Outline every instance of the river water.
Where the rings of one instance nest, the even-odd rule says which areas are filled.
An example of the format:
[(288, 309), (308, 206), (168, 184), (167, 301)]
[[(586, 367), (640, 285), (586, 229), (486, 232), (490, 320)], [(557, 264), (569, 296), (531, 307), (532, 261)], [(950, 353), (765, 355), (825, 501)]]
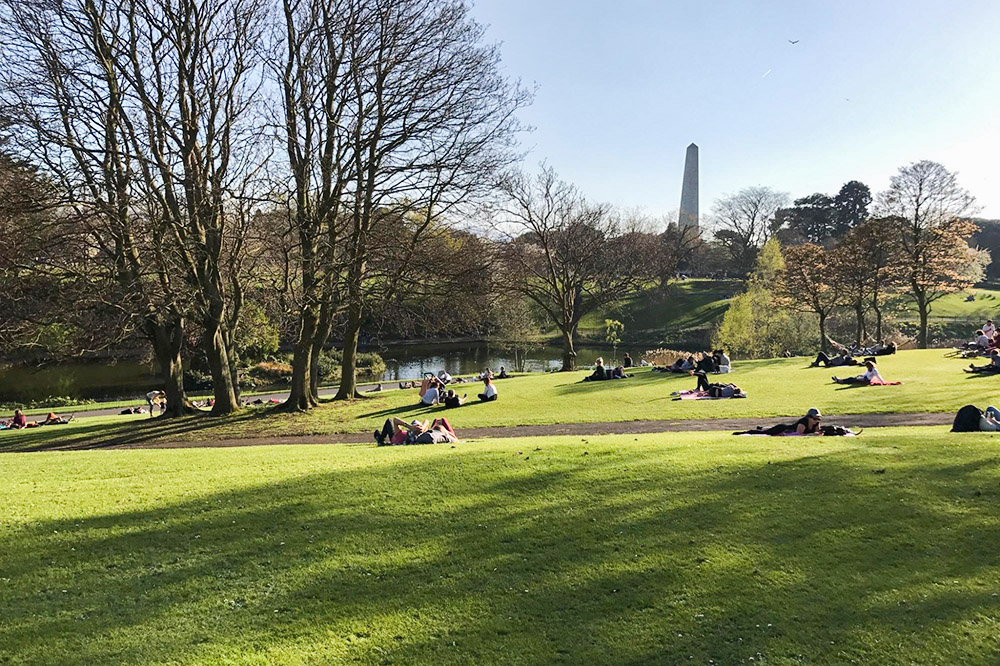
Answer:
[[(159, 386), (159, 379), (150, 366), (132, 361), (120, 361), (115, 363), (99, 362), (66, 363), (40, 367), (0, 366), (0, 403), (41, 401), (53, 396), (77, 399), (107, 400), (136, 398)], [(380, 381), (389, 382), (420, 378), (425, 371), (435, 373), (443, 369), (453, 375), (477, 374), (487, 367), (497, 371), (502, 364), (510, 371), (518, 367), (512, 355), (480, 342), (406, 345), (370, 349), (381, 354), (386, 364), (386, 371), (380, 378), (362, 377), (363, 381)], [(523, 363), (524, 371), (540, 372), (558, 369), (561, 365), (561, 347), (547, 346), (529, 350)], [(611, 358), (611, 350), (579, 346), (577, 362), (580, 367), (592, 365), (597, 357)], [(617, 354), (620, 358), (627, 350), (637, 361), (644, 349), (620, 347)], [(285, 386), (258, 387), (265, 390), (281, 390)]]

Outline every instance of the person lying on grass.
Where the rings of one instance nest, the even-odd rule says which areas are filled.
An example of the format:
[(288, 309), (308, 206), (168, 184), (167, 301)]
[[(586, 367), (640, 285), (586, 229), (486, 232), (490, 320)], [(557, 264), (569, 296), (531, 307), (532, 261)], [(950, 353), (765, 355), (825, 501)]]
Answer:
[(880, 385), (887, 384), (880, 374), (873, 359), (866, 359), (865, 364), (866, 372), (861, 375), (851, 377), (839, 378), (835, 376), (832, 377), (833, 382), (840, 384)]
[(822, 365), (826, 367), (835, 367), (855, 365), (860, 363), (852, 357), (846, 349), (841, 349), (836, 356), (830, 357), (824, 351), (820, 351), (817, 355), (816, 360), (808, 367), (818, 367)]
[(966, 373), (991, 373), (1000, 372), (1000, 350), (994, 348), (990, 354), (990, 363), (982, 366), (977, 366), (973, 363), (970, 364), (968, 369), (964, 369)]
[(428, 428), (427, 421), (414, 420), (410, 423), (396, 417), (387, 419), (381, 430), (376, 430), (373, 434), (378, 446), (416, 444), (442, 443), (459, 441), (456, 433), (446, 418), (435, 419)]
[(733, 432), (734, 435), (755, 435), (778, 436), (800, 435), (819, 436), (834, 436), (857, 435), (851, 429), (833, 425), (821, 425), (822, 414), (818, 408), (810, 408), (804, 417), (791, 424), (779, 424), (766, 428), (757, 427), (746, 431)]
[(984, 412), (973, 405), (966, 405), (958, 411), (953, 422), (952, 432), (995, 432), (1000, 431), (1000, 410), (993, 406), (988, 406)]

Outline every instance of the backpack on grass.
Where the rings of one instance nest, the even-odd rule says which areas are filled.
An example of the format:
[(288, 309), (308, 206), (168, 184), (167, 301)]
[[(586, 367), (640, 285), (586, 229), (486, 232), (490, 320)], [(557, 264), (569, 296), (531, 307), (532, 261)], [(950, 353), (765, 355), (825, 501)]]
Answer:
[(957, 413), (953, 422), (952, 432), (972, 432), (979, 431), (980, 420), (983, 414), (981, 410), (973, 405), (965, 405)]

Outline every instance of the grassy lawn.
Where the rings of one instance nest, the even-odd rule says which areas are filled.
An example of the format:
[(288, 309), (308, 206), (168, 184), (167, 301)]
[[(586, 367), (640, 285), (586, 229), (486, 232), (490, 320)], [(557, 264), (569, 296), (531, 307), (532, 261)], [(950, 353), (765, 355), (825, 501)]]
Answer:
[[(194, 417), (165, 423), (138, 416), (81, 419), (68, 426), (55, 426), (19, 432), (0, 431), (0, 449), (44, 447), (54, 442), (80, 444), (132, 443), (155, 439), (175, 441), (372, 431), (393, 414), (409, 419), (447, 415), (456, 428), (511, 425), (644, 420), (673, 420), (801, 415), (811, 405), (827, 413), (951, 412), (968, 403), (1000, 402), (1000, 377), (964, 374), (961, 370), (968, 362), (945, 357), (943, 350), (918, 350), (881, 358), (879, 364), (885, 379), (904, 381), (903, 386), (865, 387), (834, 385), (830, 374), (858, 374), (860, 370), (808, 368), (805, 358), (737, 362), (735, 373), (717, 378), (737, 383), (749, 393), (748, 400), (674, 401), (670, 392), (695, 387), (695, 378), (637, 370), (633, 379), (587, 383), (579, 382), (587, 372), (540, 374), (499, 381), (500, 399), (493, 403), (473, 403), (454, 410), (416, 406), (416, 390), (387, 392), (379, 397), (345, 403), (328, 403), (308, 414), (281, 414), (268, 410), (249, 410), (229, 418)], [(466, 384), (459, 388), (474, 395), (480, 384)]]
[(659, 335), (681, 330), (708, 326), (720, 321), (729, 304), (729, 299), (744, 287), (740, 280), (723, 280), (692, 279), (672, 284), (666, 298), (662, 297), (654, 290), (587, 316), (580, 322), (581, 335), (604, 341), (604, 320), (608, 318), (621, 320), (625, 324), (628, 335), (648, 339), (651, 332)]
[(315, 446), (23, 454), (0, 456), (0, 506), (0, 664), (736, 664), (997, 664), (1000, 656), (1000, 440), (986, 435), (950, 435), (942, 428), (869, 430), (862, 438), (738, 438), (718, 433), (502, 440), (422, 447)]

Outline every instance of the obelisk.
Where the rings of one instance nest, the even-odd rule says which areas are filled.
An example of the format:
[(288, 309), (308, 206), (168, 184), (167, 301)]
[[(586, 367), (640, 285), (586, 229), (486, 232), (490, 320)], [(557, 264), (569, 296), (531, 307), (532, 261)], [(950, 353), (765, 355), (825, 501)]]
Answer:
[(683, 177), (681, 199), (678, 223), (679, 228), (690, 227), (699, 228), (699, 147), (693, 143), (687, 147)]

